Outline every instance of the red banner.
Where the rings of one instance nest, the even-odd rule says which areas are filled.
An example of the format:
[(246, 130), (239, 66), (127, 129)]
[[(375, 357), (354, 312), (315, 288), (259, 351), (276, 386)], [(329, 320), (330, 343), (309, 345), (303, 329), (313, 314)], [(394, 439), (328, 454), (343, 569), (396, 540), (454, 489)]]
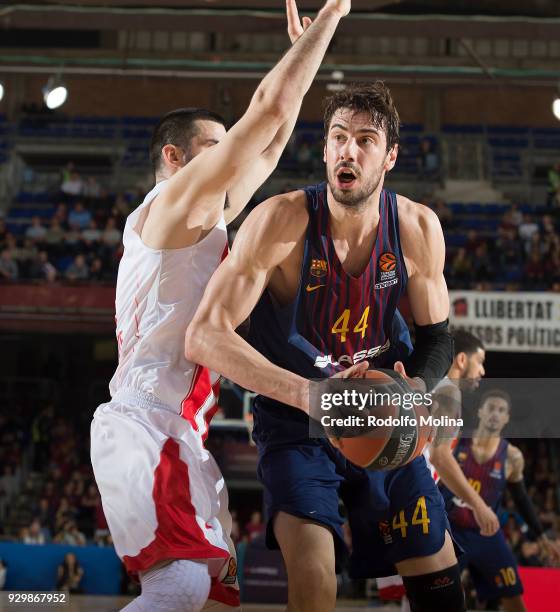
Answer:
[(544, 568), (518, 567), (525, 593), (523, 597), (528, 612), (549, 612), (560, 609), (560, 569)]

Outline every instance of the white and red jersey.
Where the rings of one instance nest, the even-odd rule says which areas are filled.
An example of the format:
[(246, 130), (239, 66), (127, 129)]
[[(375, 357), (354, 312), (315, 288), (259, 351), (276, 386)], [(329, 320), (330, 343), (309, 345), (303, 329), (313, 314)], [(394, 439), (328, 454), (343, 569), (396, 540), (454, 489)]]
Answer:
[(119, 267), (116, 295), (116, 329), (119, 352), (118, 367), (110, 383), (111, 398), (123, 393), (135, 392), (149, 397), (189, 420), (196, 431), (205, 431), (208, 422), (216, 408), (215, 393), (219, 379), (218, 375), (185, 359), (184, 342), (185, 332), (195, 313), (211, 276), (227, 253), (227, 235), (224, 217), (201, 241), (189, 247), (174, 249), (153, 249), (142, 243), (141, 234), (151, 203), (166, 187), (168, 181), (161, 181), (148, 193), (143, 202), (127, 219), (123, 237), (124, 254)]
[[(423, 452), (427, 465), (435, 482), (438, 483), (440, 479), (439, 475), (430, 460), (430, 452), (431, 444), (427, 444)], [(446, 376), (438, 382), (438, 383), (430, 393), (434, 394), (443, 387), (451, 385), (457, 386), (454, 382), (450, 380), (448, 376)], [(452, 449), (456, 446), (458, 439), (459, 433), (458, 431), (456, 436), (452, 442)], [(462, 415), (457, 415), (458, 418)]]

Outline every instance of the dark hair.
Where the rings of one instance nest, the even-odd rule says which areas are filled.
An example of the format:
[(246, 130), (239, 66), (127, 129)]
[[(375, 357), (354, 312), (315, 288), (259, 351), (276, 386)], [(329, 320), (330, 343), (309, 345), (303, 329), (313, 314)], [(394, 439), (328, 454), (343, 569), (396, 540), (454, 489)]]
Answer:
[(498, 398), (502, 399), (507, 402), (508, 408), (511, 413), (512, 401), (511, 396), (507, 392), (500, 389), (493, 389), (484, 393), (481, 398), (479, 407), (482, 407), (487, 400), (491, 398)]
[(385, 130), (387, 142), (387, 152), (399, 142), (399, 131), (400, 119), (389, 90), (381, 80), (373, 83), (354, 83), (329, 97), (325, 100), (324, 121), (324, 127), (325, 137), (327, 137), (332, 119), (336, 111), (342, 108), (349, 108), (357, 113), (364, 112), (369, 114), (372, 122), (376, 128)]
[(456, 356), (460, 353), (466, 353), (468, 356), (474, 353), (479, 349), (484, 350), (484, 346), (481, 340), (471, 333), (460, 329), (454, 331), (452, 335), (454, 343), (454, 356)]
[(226, 127), (226, 121), (218, 114), (208, 110), (199, 108), (181, 108), (172, 111), (163, 116), (154, 129), (150, 147), (150, 159), (154, 172), (158, 171), (161, 160), (161, 150), (166, 144), (170, 144), (181, 147), (189, 151), (191, 139), (197, 134), (196, 122), (200, 120), (213, 121)]

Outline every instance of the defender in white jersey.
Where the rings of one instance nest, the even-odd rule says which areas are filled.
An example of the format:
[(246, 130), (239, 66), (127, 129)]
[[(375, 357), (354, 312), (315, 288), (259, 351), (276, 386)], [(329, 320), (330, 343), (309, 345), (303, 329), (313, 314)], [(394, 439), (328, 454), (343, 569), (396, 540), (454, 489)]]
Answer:
[(234, 552), (229, 535), (231, 526), (224, 481), (217, 466), (204, 446), (210, 420), (216, 408), (218, 375), (185, 359), (184, 333), (201, 299), (205, 286), (227, 251), (225, 220), (234, 218), (275, 167), (295, 123), (303, 97), (310, 86), (341, 18), (349, 12), (351, 0), (328, 0), (312, 25), (260, 84), (244, 116), (226, 133), (223, 120), (212, 112), (199, 109), (180, 109), (165, 116), (155, 129), (150, 150), (157, 184), (127, 221), (124, 237), (125, 250), (118, 274), (116, 308), (119, 365), (110, 385), (111, 401), (97, 408), (91, 428), (92, 464), (116, 550), (130, 572), (139, 574), (143, 593), (126, 608), (128, 612), (169, 610), (196, 612), (204, 606), (217, 610), (221, 606), (237, 607), (239, 603)]

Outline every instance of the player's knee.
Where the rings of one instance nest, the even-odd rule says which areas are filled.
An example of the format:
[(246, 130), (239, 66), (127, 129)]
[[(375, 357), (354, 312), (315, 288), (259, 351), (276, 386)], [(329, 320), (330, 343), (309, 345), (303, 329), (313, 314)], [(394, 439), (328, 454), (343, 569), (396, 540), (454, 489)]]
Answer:
[(459, 565), (457, 564), (443, 570), (427, 574), (416, 576), (403, 577), (403, 581), (410, 604), (411, 612), (432, 612), (436, 610), (440, 612), (466, 612), (464, 594), (461, 582)]
[(290, 601), (294, 608), (302, 612), (318, 612), (334, 608), (336, 600), (336, 575), (334, 569), (330, 563), (304, 558), (288, 571)]
[(175, 560), (165, 566), (150, 570), (141, 574), (142, 593), (139, 599), (150, 610), (181, 612), (200, 612), (208, 599), (211, 582), (206, 564), (189, 560)]

